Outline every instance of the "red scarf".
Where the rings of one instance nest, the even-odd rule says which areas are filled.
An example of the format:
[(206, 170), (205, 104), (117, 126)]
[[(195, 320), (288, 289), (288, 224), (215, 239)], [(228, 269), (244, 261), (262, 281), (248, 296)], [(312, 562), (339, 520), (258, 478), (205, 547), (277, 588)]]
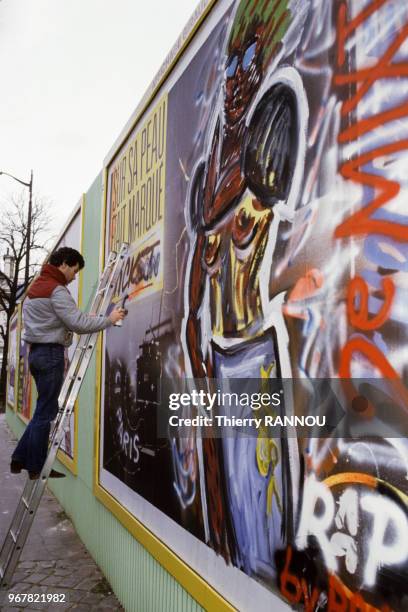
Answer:
[(58, 286), (66, 286), (67, 281), (64, 275), (57, 267), (50, 264), (43, 264), (40, 275), (35, 279), (29, 288), (27, 295), (30, 299), (41, 298), (49, 298), (54, 290)]

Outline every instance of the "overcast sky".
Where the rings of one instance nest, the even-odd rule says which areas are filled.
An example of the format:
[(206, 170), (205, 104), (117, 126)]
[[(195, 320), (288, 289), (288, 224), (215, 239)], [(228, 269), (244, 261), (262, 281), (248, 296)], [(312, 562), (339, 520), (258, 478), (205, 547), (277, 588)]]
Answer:
[[(34, 172), (34, 192), (53, 201), (53, 234), (58, 233), (70, 212), (101, 169), (103, 160), (148, 87), (151, 81), (197, 5), (197, 0), (15, 0), (0, 0), (0, 169), (28, 182), (31, 168)], [(0, 176), (0, 206), (11, 194), (20, 192), (19, 184), (4, 176)]]

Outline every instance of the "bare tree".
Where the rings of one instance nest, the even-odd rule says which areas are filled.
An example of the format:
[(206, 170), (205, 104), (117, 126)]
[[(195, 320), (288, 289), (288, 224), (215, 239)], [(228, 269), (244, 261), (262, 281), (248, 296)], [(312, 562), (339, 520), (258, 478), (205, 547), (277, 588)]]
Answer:
[(32, 209), (30, 237), (30, 267), (29, 284), (25, 283), (24, 275), (27, 250), (27, 202), (26, 193), (16, 196), (12, 196), (6, 204), (2, 204), (2, 211), (0, 215), (0, 254), (1, 258), (7, 253), (14, 259), (14, 268), (9, 275), (0, 270), (0, 311), (4, 312), (3, 319), (0, 323), (0, 335), (3, 341), (3, 357), (0, 375), (0, 405), (5, 403), (8, 349), (9, 341), (9, 323), (18, 301), (23, 295), (32, 279), (36, 273), (47, 252), (47, 245), (52, 238), (48, 238), (51, 219), (49, 212), (50, 204), (46, 199), (38, 197), (34, 198)]

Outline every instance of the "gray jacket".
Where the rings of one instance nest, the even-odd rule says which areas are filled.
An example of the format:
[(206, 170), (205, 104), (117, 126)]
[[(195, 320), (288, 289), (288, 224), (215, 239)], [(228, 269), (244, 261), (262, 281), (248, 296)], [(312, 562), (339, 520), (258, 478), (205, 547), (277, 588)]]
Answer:
[(73, 332), (80, 334), (103, 330), (113, 324), (108, 317), (91, 316), (80, 311), (77, 307), (74, 300), (66, 287), (58, 285), (52, 292), (50, 297), (32, 298), (25, 298), (23, 306), (23, 339), (29, 343), (58, 343), (67, 347), (71, 345), (73, 337)]

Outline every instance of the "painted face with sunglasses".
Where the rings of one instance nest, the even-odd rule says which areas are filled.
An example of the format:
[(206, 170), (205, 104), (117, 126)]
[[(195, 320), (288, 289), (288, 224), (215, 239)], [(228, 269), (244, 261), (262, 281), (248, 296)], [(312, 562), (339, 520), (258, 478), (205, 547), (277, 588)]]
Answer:
[(260, 38), (255, 34), (253, 38), (246, 44), (245, 48), (238, 48), (231, 50), (230, 54), (226, 63), (225, 72), (225, 80), (224, 85), (225, 91), (224, 110), (226, 122), (231, 125), (233, 125), (240, 120), (247, 110), (254, 94), (257, 90), (262, 78), (262, 61), (260, 45)]

